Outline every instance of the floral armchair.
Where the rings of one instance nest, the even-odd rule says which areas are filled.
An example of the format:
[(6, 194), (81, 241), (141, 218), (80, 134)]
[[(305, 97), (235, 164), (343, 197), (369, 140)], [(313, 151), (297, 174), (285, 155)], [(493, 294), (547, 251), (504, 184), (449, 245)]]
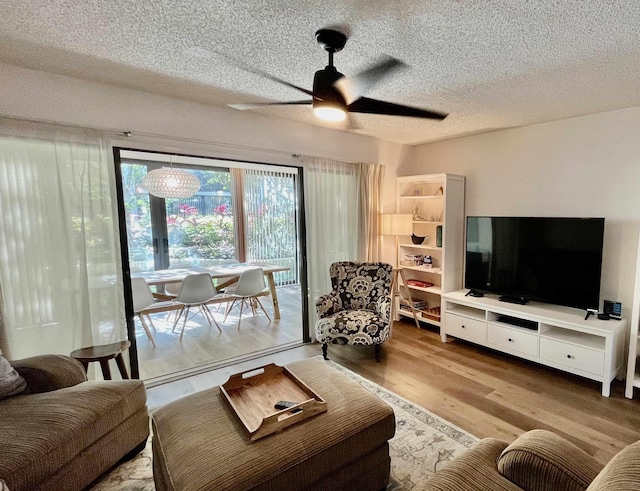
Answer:
[(320, 297), (316, 302), (316, 309), (319, 319), (316, 324), (316, 338), (322, 343), (323, 357), (327, 359), (327, 343), (355, 345), (374, 345), (376, 361), (380, 361), (380, 345), (390, 337), (391, 320), (392, 284), (392, 265), (380, 262), (336, 262), (331, 265), (330, 272), (332, 291)]

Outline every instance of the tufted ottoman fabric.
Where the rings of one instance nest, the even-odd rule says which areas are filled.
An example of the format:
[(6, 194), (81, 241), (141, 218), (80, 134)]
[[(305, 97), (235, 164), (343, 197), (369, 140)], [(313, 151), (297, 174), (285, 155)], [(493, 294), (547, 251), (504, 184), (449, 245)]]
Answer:
[(319, 359), (308, 359), (286, 365), (289, 370), (310, 387), (327, 402), (328, 411), (252, 443), (245, 428), (216, 388), (193, 394), (157, 409), (152, 415), (153, 435), (153, 472), (157, 490), (237, 490), (383, 490), (389, 481), (390, 463), (388, 440), (395, 434), (395, 418), (392, 408), (358, 384)]

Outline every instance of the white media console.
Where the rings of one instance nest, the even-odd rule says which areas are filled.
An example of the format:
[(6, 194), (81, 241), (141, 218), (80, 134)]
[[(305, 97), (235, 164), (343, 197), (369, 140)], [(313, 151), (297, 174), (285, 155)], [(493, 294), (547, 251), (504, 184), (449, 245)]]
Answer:
[(601, 382), (603, 396), (609, 397), (611, 380), (622, 373), (627, 325), (627, 320), (600, 320), (594, 315), (585, 321), (585, 311), (555, 305), (531, 302), (524, 305), (501, 302), (496, 295), (487, 294), (483, 297), (466, 296), (467, 289), (442, 294), (444, 319), (441, 326), (441, 338), (444, 343), (449, 335), (535, 362)]

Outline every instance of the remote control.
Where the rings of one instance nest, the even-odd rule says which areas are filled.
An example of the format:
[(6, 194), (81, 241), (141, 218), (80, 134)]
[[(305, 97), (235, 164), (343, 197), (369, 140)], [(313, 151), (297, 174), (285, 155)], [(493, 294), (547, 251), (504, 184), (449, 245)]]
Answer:
[(275, 409), (276, 409), (280, 410), (287, 409), (296, 405), (297, 404), (296, 402), (286, 401), (279, 401), (274, 405)]

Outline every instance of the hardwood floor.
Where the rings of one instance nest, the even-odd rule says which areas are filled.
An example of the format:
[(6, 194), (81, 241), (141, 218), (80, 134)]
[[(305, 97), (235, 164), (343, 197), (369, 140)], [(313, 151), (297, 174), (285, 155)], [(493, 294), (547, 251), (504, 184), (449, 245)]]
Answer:
[(383, 347), (383, 359), (378, 367), (370, 354), (344, 346), (330, 346), (330, 357), (352, 370), (426, 408), (480, 438), (491, 436), (510, 442), (523, 432), (536, 428), (548, 429), (564, 436), (604, 463), (625, 446), (640, 439), (640, 401), (625, 399), (623, 381), (614, 381), (610, 398), (602, 397), (598, 383), (457, 340), (442, 344), (437, 330), (419, 329), (403, 320), (395, 325), (393, 336)]
[[(392, 338), (382, 346), (382, 362), (375, 362), (373, 348), (329, 345), (329, 357), (363, 376), (420, 405), (480, 438), (492, 436), (510, 442), (528, 429), (543, 428), (563, 435), (603, 463), (627, 445), (640, 439), (640, 401), (625, 399), (623, 381), (613, 381), (611, 398), (602, 397), (598, 383), (459, 341), (443, 344), (436, 329), (418, 329), (406, 320), (395, 323)], [(149, 407), (153, 408), (187, 394), (224, 383), (229, 375), (273, 362), (281, 364), (321, 354), (320, 346), (316, 344), (301, 347), (149, 389)]]

